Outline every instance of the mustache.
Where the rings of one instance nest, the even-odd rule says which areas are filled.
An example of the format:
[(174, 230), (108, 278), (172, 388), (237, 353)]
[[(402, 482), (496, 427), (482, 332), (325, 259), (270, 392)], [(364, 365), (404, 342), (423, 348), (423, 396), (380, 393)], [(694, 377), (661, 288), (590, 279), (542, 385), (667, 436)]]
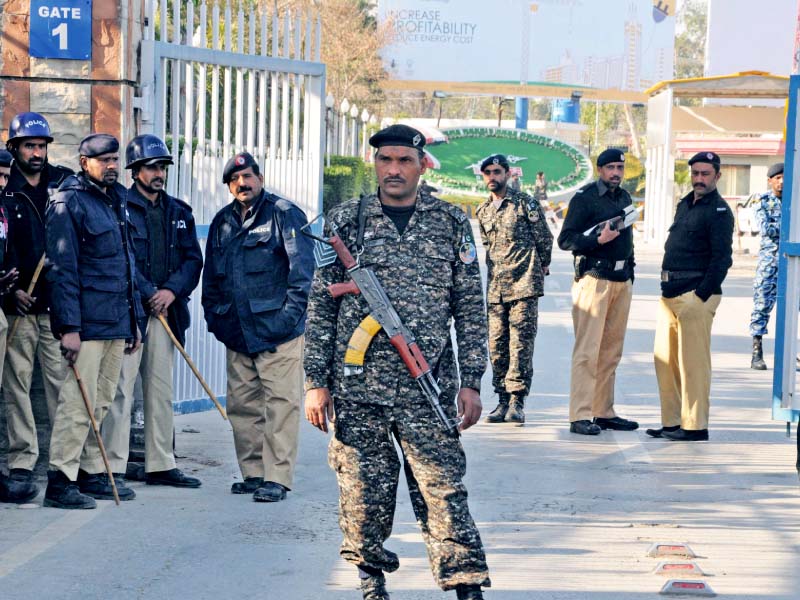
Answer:
[(703, 183), (698, 182), (698, 183), (693, 184), (693, 187), (699, 187), (706, 188), (707, 186)]
[(248, 191), (252, 191), (252, 188), (249, 186), (241, 186), (237, 188), (237, 193), (247, 192)]
[(399, 177), (388, 177), (383, 180), (385, 184), (386, 183), (390, 183), (394, 182), (399, 183), (404, 183), (407, 181), (403, 178)]
[(153, 178), (150, 183), (150, 185), (158, 184), (159, 183), (163, 185), (165, 181), (163, 178)]

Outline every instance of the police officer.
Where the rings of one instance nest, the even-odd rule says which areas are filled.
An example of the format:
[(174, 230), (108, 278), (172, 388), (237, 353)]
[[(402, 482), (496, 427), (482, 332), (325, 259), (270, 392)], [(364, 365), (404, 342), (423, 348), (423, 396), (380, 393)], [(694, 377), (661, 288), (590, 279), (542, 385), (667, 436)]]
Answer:
[(659, 302), (654, 349), (655, 370), (658, 382), (662, 417), (662, 428), (647, 430), (648, 435), (679, 441), (708, 440), (708, 425), (711, 364), (710, 344), (712, 321), (721, 299), (721, 286), (732, 263), (732, 242), (734, 219), (731, 209), (717, 191), (717, 183), (720, 177), (720, 157), (712, 152), (700, 152), (688, 160), (693, 190), (679, 202), (666, 242), (661, 275), (662, 296)]
[[(34, 498), (38, 493), (38, 488), (33, 481), (33, 477), (10, 466), (11, 472), (9, 476), (0, 473), (0, 502), (24, 503)], [(11, 291), (18, 276), (16, 268), (10, 267), (10, 254), (8, 244), (9, 223), (4, 203), (7, 198), (7, 194), (3, 194), (0, 203), (0, 294), (5, 294)], [(0, 193), (2, 193), (8, 181), (13, 161), (12, 155), (5, 150), (0, 150)], [(2, 372), (6, 354), (8, 325), (4, 312), (0, 309), (0, 370)]]
[(598, 180), (581, 188), (572, 199), (557, 242), (561, 249), (573, 252), (576, 277), (572, 287), (573, 306), (572, 313), (575, 338), (572, 360), (570, 391), (570, 432), (584, 435), (597, 435), (604, 429), (632, 431), (638, 428), (638, 423), (617, 416), (614, 407), (615, 370), (621, 358), (631, 300), (635, 261), (634, 257), (632, 227), (616, 230), (607, 222), (596, 234), (586, 235), (587, 230), (601, 223), (622, 215), (626, 207), (632, 204), (631, 196), (620, 185), (624, 175), (625, 155), (618, 149), (606, 149), (597, 158)]
[(34, 275), (45, 254), (45, 213), (51, 196), (72, 171), (64, 167), (51, 164), (48, 159), (48, 145), (54, 141), (47, 120), (39, 113), (27, 112), (15, 116), (10, 123), (7, 148), (16, 159), (12, 167), (4, 201), (9, 218), (14, 224), (9, 236), (10, 253), (20, 274), (12, 294), (4, 298), (4, 309), (9, 318), (9, 327), (15, 331), (13, 339), (9, 339), (2, 385), (6, 404), (9, 446), (8, 459), (12, 479), (24, 487), (34, 486), (34, 470), (39, 454), (37, 431), (30, 394), (35, 360), (39, 363), (48, 415), (52, 424), (60, 387), (66, 376), (67, 365), (60, 353), (59, 344), (50, 330), (50, 294), (46, 279), (41, 273), (32, 292), (27, 292)]
[(754, 286), (753, 308), (749, 330), (752, 337), (752, 348), (751, 369), (766, 370), (767, 366), (763, 359), (762, 336), (766, 334), (771, 311), (775, 304), (777, 295), (778, 249), (780, 239), (781, 209), (784, 164), (780, 162), (769, 167), (767, 175), (770, 190), (761, 196), (753, 208), (755, 218), (759, 226), (760, 238), (760, 246)]
[(145, 480), (147, 484), (194, 488), (201, 486), (200, 480), (186, 475), (177, 468), (173, 451), (173, 367), (175, 350), (168, 334), (158, 317), (163, 316), (182, 345), (185, 341), (185, 332), (190, 323), (188, 304), (190, 295), (199, 282), (203, 261), (191, 208), (188, 204), (164, 192), (168, 165), (174, 164), (169, 150), (160, 138), (148, 134), (135, 137), (126, 148), (126, 169), (130, 169), (134, 182), (128, 191), (128, 210), (136, 259), (137, 287), (149, 316), (144, 342), (140, 351), (125, 355), (115, 398), (102, 425), (102, 433), (113, 473), (125, 474), (128, 460), (131, 416), (137, 375), (141, 375), (144, 408), (145, 460)]
[[(348, 340), (370, 310), (361, 296), (348, 295), (336, 300), (328, 293), (328, 285), (349, 281), (345, 270), (338, 261), (316, 270), (309, 306), (309, 332), (304, 362), (306, 374), (306, 419), (326, 433), (328, 418), (336, 414), (334, 437), (329, 447), (329, 463), (336, 473), (340, 492), (340, 524), (344, 537), (340, 552), (344, 559), (358, 567), (364, 600), (387, 600), (384, 571), (394, 572), (399, 566), (398, 556), (384, 547), (392, 528), (400, 465), (394, 443), (401, 447), (413, 507), (424, 536), (435, 581), (445, 590), (457, 589), (458, 599), (482, 599), (481, 587), (490, 585), (482, 543), (467, 504), (467, 493), (463, 480), (466, 464), (460, 440), (446, 433), (384, 332), (376, 333), (366, 353), (363, 372), (347, 376), (342, 367)], [(359, 254), (361, 264), (372, 269), (430, 365), (435, 365), (444, 409), (451, 418), (457, 413), (453, 399), (457, 396), (462, 430), (472, 426), (481, 415), (480, 382), (486, 366), (485, 329), (481, 283), (471, 226), (462, 211), (417, 189), (425, 166), (422, 160), (425, 137), (410, 126), (394, 125), (372, 135), (379, 192), (338, 206), (327, 217), (353, 255)], [(455, 323), (459, 366), (457, 370), (450, 334), (451, 321)]]
[[(138, 323), (144, 316), (135, 283), (135, 261), (126, 216), (126, 189), (118, 183), (119, 143), (112, 135), (92, 134), (81, 141), (79, 148), (81, 172), (63, 182), (48, 208), (46, 226), (46, 253), (53, 265), (47, 276), (51, 287), (51, 328), (61, 345), (62, 353), (83, 379), (97, 422), (101, 423), (114, 397), (124, 352), (135, 352), (142, 343)], [(94, 498), (111, 499), (113, 494), (94, 435), (89, 435), (90, 422), (74, 372), (70, 370), (59, 394), (50, 443), (50, 461), (44, 505), (65, 509), (95, 508)], [(120, 481), (117, 486), (121, 500), (130, 500), (136, 495)]]
[(544, 294), (544, 276), (549, 270), (553, 239), (539, 202), (525, 193), (511, 187), (509, 179), (509, 164), (505, 155), (497, 154), (486, 158), (481, 165), (481, 172), (491, 196), (477, 209), (477, 217), (487, 254), (488, 286), (487, 295), (489, 350), (493, 373), (493, 386), (499, 397), (499, 405), (485, 418), (488, 423), (511, 422), (521, 424), (525, 422), (524, 403), (531, 386), (533, 353), (538, 319), (538, 298)]
[(210, 225), (206, 249), (202, 302), (208, 329), (227, 347), (227, 411), (232, 426), (237, 457), (244, 481), (234, 483), (230, 491), (237, 494), (252, 493), (255, 501), (272, 502), (284, 500), (291, 487), (297, 450), (302, 384), (302, 353), (308, 295), (314, 270), (313, 245), (300, 231), (307, 222), (305, 215), (296, 205), (263, 189), (263, 178), (255, 159), (244, 151), (230, 159), (223, 169), (223, 180), (234, 197), (233, 201), (218, 212)]

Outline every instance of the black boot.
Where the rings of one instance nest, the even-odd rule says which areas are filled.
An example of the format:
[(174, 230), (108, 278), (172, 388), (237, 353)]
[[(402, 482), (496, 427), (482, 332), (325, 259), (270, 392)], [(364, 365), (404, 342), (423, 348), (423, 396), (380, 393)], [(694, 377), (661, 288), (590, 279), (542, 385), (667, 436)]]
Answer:
[(505, 421), (508, 422), (520, 425), (524, 424), (525, 420), (524, 408), (525, 398), (525, 394), (522, 392), (512, 393), (507, 414), (505, 416)]
[(753, 341), (751, 365), (751, 369), (758, 370), (767, 370), (767, 365), (763, 359), (762, 336), (753, 336)]
[(38, 495), (39, 489), (34, 480), (34, 475), (31, 470), (15, 468), (10, 470), (10, 475), (0, 483), (0, 501), (19, 504), (23, 504), (31, 501)]
[(360, 588), (363, 595), (363, 600), (391, 600), (385, 586), (385, 578), (381, 570), (370, 569), (368, 572), (359, 567)]
[(509, 406), (511, 395), (505, 392), (499, 392), (499, 403), (495, 409), (485, 418), (485, 422), (490, 423), (500, 423), (504, 422)]
[(483, 597), (480, 585), (472, 584), (461, 584), (456, 587), (457, 596), (458, 600), (483, 600)]
[[(79, 471), (78, 480), (79, 489), (81, 493), (96, 499), (107, 500), (114, 500), (113, 488), (110, 479), (106, 473), (89, 474), (83, 471)], [(114, 483), (116, 484), (117, 491), (120, 501), (129, 501), (135, 499), (136, 495), (133, 489), (126, 486), (124, 479), (120, 474), (116, 474)]]
[(80, 493), (77, 483), (71, 481), (60, 471), (48, 471), (48, 482), (43, 503), (43, 506), (66, 509), (92, 509), (96, 508), (96, 503), (94, 499)]

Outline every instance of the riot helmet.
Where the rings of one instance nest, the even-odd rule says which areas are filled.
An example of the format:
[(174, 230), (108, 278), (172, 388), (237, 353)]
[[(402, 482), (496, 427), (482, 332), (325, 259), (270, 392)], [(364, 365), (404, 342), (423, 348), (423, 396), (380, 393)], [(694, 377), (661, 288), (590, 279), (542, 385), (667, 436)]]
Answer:
[(136, 137), (131, 140), (126, 149), (126, 169), (131, 169), (145, 165), (152, 165), (160, 162), (172, 165), (173, 161), (172, 157), (165, 143), (157, 136), (150, 134), (144, 134)]
[(9, 135), (7, 144), (11, 144), (25, 138), (40, 138), (45, 139), (48, 143), (52, 143), (53, 139), (48, 121), (41, 114), (33, 112), (24, 112), (15, 116), (12, 120), (9, 127)]

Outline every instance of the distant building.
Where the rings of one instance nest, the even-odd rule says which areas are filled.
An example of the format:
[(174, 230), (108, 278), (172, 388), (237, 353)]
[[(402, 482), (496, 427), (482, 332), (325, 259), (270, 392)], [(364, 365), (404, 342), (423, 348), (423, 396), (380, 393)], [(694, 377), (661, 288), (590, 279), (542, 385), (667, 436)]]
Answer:
[(624, 63), (624, 85), (623, 89), (632, 90), (640, 90), (640, 85), (641, 66), (642, 58), (642, 47), (641, 43), (642, 31), (642, 26), (638, 19), (636, 5), (632, 3), (629, 8), (628, 19), (624, 25), (625, 46)]

